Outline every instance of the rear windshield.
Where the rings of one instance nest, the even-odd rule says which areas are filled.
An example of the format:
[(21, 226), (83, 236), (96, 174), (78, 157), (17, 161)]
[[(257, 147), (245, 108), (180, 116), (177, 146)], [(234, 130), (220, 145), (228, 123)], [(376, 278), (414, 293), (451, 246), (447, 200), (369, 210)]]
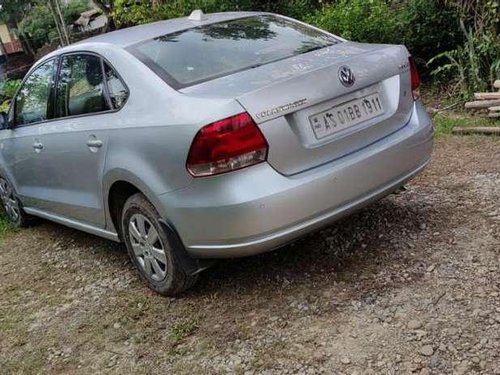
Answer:
[(329, 46), (338, 42), (334, 37), (310, 27), (279, 17), (267, 15), (248, 17), (225, 22), (202, 26), (166, 35), (140, 43), (131, 48), (131, 52), (175, 88), (181, 88), (280, 60), (293, 56)]

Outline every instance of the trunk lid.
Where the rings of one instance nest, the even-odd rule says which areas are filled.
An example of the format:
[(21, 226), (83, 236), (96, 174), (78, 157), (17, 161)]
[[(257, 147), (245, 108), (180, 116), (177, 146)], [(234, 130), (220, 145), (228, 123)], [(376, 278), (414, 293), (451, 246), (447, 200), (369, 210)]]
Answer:
[[(360, 149), (400, 129), (408, 122), (413, 104), (408, 58), (409, 54), (405, 47), (399, 46), (364, 44), (346, 42), (284, 60), (262, 66), (181, 90), (183, 94), (201, 97), (220, 97), (236, 99), (260, 127), (269, 144), (268, 162), (283, 175), (293, 175), (331, 161)], [(339, 70), (348, 66), (356, 79), (350, 88), (342, 84), (339, 78)], [(366, 114), (340, 125), (341, 116), (351, 116), (354, 109), (366, 112)], [(381, 107), (376, 114), (370, 113), (364, 103), (368, 101), (377, 107), (377, 99)], [(333, 117), (337, 127), (333, 129), (327, 124)]]

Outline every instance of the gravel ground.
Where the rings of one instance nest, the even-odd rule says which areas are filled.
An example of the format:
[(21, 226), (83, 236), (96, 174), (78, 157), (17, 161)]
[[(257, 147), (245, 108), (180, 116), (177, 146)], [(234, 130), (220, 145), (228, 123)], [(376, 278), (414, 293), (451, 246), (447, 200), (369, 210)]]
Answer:
[(389, 197), (354, 215), (278, 251), (250, 258), (221, 262), (203, 274), (197, 286), (181, 299), (167, 299), (153, 294), (139, 282), (121, 246), (47, 222), (32, 228), (8, 234), (0, 244), (0, 373), (191, 373), (280, 374), (284, 373), (387, 374), (411, 373), (426, 374), (500, 374), (500, 143), (498, 139), (482, 137), (459, 138), (449, 136), (438, 139), (432, 165), (409, 185), (407, 192)]

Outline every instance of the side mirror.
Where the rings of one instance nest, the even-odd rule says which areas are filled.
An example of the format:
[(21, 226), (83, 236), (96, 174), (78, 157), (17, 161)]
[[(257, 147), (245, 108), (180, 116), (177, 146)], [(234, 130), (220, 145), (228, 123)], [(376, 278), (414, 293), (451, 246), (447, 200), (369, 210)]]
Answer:
[(9, 127), (8, 118), (8, 114), (4, 112), (0, 112), (0, 130), (6, 129)]

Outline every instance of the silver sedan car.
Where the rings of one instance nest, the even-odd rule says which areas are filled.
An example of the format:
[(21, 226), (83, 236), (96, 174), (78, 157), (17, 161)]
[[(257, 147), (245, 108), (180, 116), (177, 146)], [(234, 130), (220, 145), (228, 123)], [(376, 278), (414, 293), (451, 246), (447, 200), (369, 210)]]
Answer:
[(33, 217), (40, 217), (125, 244), (132, 261), (150, 288), (164, 295), (175, 295), (189, 288), (212, 259), (247, 256), (275, 249), (397, 190), (426, 166), (431, 156), (433, 132), (431, 121), (419, 99), (419, 76), (405, 46), (354, 43), (298, 21), (271, 13), (247, 12), (209, 14), (196, 11), (189, 17), (138, 26), (102, 35), (53, 52), (36, 63), (25, 78), (7, 114), (0, 116), (0, 194), (6, 214), (18, 226), (27, 225)]

